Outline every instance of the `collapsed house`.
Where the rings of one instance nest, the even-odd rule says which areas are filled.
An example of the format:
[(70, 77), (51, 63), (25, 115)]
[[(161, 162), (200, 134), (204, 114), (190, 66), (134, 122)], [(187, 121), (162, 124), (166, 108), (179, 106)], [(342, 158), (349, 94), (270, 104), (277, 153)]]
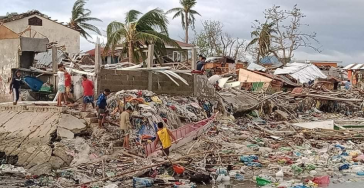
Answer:
[[(47, 52), (47, 46), (57, 43), (59, 47), (71, 54), (78, 54), (80, 46), (80, 32), (54, 20), (38, 11), (31, 11), (23, 14), (12, 14), (0, 18), (0, 57), (1, 79), (0, 91), (5, 101), (10, 97), (8, 94), (10, 81), (15, 70), (20, 70), (24, 76), (28, 76), (35, 77), (44, 83), (48, 83), (51, 85), (55, 85), (56, 81), (53, 76), (54, 71), (48, 71), (36, 69), (32, 66), (38, 53)], [(32, 87), (27, 84), (24, 88)]]

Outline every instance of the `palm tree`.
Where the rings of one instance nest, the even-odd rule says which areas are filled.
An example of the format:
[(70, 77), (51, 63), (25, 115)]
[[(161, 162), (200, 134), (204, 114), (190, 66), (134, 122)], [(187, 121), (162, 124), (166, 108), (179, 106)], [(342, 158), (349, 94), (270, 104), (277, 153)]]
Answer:
[(257, 56), (257, 60), (258, 64), (260, 62), (260, 58), (261, 56), (263, 57), (267, 56), (272, 52), (271, 47), (271, 41), (274, 33), (276, 33), (276, 30), (273, 29), (274, 23), (265, 23), (263, 24), (254, 31), (251, 34), (252, 40), (247, 46), (247, 48), (257, 43), (258, 52)]
[(180, 8), (174, 8), (168, 11), (167, 10), (167, 14), (171, 13), (175, 13), (175, 16), (174, 14), (173, 19), (180, 16), (183, 29), (185, 30), (185, 42), (188, 43), (189, 36), (188, 31), (188, 30), (191, 25), (193, 29), (195, 21), (195, 15), (197, 15), (201, 16), (198, 12), (192, 9), (197, 3), (196, 0), (180, 0), (180, 4), (183, 6)]
[(88, 22), (93, 21), (100, 21), (101, 23), (101, 20), (97, 18), (91, 17), (91, 12), (89, 9), (85, 9), (84, 7), (87, 1), (83, 0), (76, 0), (73, 7), (72, 12), (72, 16), (70, 22), (67, 24), (72, 28), (78, 30), (82, 36), (86, 39), (89, 37), (92, 38), (91, 36), (86, 30), (92, 31), (100, 35), (102, 35), (100, 31), (97, 27), (93, 25), (88, 23)]
[(148, 12), (141, 16), (141, 12), (135, 10), (131, 10), (126, 14), (125, 23), (115, 21), (111, 23), (107, 26), (107, 43), (104, 52), (106, 52), (110, 50), (114, 51), (117, 46), (122, 46), (125, 51), (127, 50), (129, 61), (132, 63), (138, 61), (141, 57), (145, 59), (144, 53), (142, 53), (141, 49), (144, 45), (155, 44), (155, 54), (162, 54), (165, 50), (165, 44), (166, 44), (180, 48), (177, 43), (173, 40), (169, 38), (168, 33), (167, 25), (168, 21), (163, 11), (159, 9), (155, 9)]

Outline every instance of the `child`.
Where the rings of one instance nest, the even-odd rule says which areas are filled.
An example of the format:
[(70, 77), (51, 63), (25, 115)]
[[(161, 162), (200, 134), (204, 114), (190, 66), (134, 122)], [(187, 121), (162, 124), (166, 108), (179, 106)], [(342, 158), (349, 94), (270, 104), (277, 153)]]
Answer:
[(96, 107), (98, 114), (98, 124), (100, 129), (104, 127), (102, 126), (105, 121), (105, 120), (107, 113), (106, 106), (107, 108), (107, 97), (110, 93), (110, 91), (109, 89), (105, 89), (103, 93), (98, 97)]
[(164, 155), (169, 156), (169, 150), (172, 144), (171, 139), (172, 138), (177, 144), (177, 141), (174, 135), (166, 128), (164, 128), (164, 126), (162, 122), (159, 122), (158, 125), (158, 129), (157, 136), (155, 144), (155, 148), (160, 140), (163, 150)]
[(12, 79), (11, 83), (10, 84), (10, 94), (14, 94), (13, 99), (13, 105), (16, 105), (19, 99), (20, 91), (20, 89), (22, 82), (21, 74), (19, 70), (18, 69), (15, 73), (15, 75)]
[(124, 134), (124, 138), (123, 147), (127, 149), (130, 149), (129, 140), (130, 132), (132, 128), (132, 126), (130, 122), (130, 115), (132, 112), (133, 111), (131, 107), (128, 107), (127, 110), (122, 112), (120, 116), (120, 127)]

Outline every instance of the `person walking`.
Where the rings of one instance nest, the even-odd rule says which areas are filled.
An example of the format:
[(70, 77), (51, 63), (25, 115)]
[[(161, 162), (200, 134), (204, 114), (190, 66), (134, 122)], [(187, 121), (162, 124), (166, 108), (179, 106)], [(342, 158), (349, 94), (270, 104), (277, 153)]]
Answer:
[(82, 84), (84, 93), (83, 98), (83, 107), (82, 111), (86, 111), (87, 105), (91, 103), (92, 107), (95, 108), (94, 101), (94, 96), (93, 98), (94, 92), (94, 86), (92, 81), (88, 79), (86, 74), (83, 74), (82, 77)]
[(57, 106), (60, 107), (62, 106), (62, 101), (63, 99), (66, 105), (66, 101), (64, 96), (65, 94), (65, 72), (63, 64), (59, 64), (58, 66), (58, 70), (57, 74), (58, 78), (58, 95)]
[(130, 115), (133, 111), (131, 107), (128, 107), (126, 110), (121, 113), (120, 118), (120, 128), (122, 131), (122, 132), (124, 135), (123, 147), (127, 149), (130, 149), (129, 138), (131, 133), (132, 127), (130, 120)]
[(110, 93), (110, 91), (109, 89), (105, 89), (103, 93), (98, 97), (96, 105), (96, 109), (98, 114), (98, 122), (99, 128), (103, 128), (103, 126), (102, 126), (105, 121), (106, 116), (108, 112), (107, 111), (107, 97)]
[(164, 155), (168, 157), (169, 156), (170, 148), (172, 144), (172, 138), (177, 144), (177, 141), (174, 135), (166, 128), (164, 128), (164, 124), (161, 122), (159, 122), (158, 125), (158, 129), (157, 136), (155, 144), (155, 147), (157, 147), (157, 145), (160, 141), (161, 142), (162, 148)]
[(20, 93), (20, 89), (22, 82), (21, 74), (19, 70), (18, 69), (15, 73), (15, 75), (12, 79), (12, 80), (10, 84), (10, 94), (13, 94), (13, 105), (17, 105), (17, 103), (19, 99)]

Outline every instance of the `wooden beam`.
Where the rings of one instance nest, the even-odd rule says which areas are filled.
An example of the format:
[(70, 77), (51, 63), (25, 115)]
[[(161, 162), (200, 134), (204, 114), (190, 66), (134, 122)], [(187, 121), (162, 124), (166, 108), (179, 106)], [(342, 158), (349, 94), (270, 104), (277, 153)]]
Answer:
[(154, 44), (152, 44), (148, 46), (148, 53), (147, 64), (147, 68), (151, 68), (153, 65), (154, 49)]

